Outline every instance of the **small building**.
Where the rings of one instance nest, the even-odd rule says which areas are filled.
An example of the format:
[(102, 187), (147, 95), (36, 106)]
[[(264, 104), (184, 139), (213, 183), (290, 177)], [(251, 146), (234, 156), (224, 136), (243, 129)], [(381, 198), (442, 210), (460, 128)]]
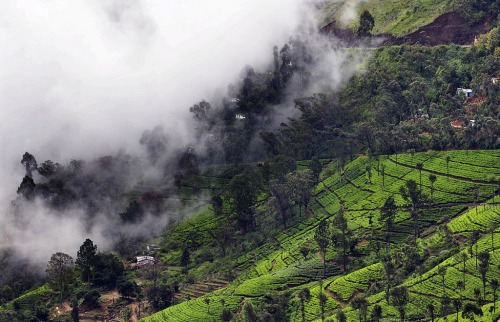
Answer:
[(492, 83), (495, 84), (499, 83), (500, 81), (500, 77), (496, 76), (493, 76), (491, 79)]
[(457, 95), (461, 93), (464, 93), (466, 97), (471, 97), (473, 96), (472, 89), (461, 88), (457, 88)]
[(138, 256), (136, 257), (137, 261), (137, 266), (140, 267), (152, 265), (155, 263), (155, 258), (151, 256)]
[(150, 252), (155, 252), (160, 250), (160, 248), (155, 244), (150, 244), (152, 245), (147, 245), (147, 250)]
[(463, 127), (463, 121), (461, 121), (457, 119), (454, 120), (450, 123), (452, 127), (460, 129)]
[(239, 101), (239, 99), (237, 98), (229, 98), (229, 102), (234, 103), (240, 102)]
[(235, 117), (237, 120), (242, 120), (246, 118), (244, 115), (240, 114), (236, 114)]

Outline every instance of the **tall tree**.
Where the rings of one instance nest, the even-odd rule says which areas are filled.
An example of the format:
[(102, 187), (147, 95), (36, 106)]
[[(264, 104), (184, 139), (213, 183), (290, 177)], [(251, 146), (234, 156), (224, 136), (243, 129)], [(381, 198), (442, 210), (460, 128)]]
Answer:
[(400, 187), (400, 193), (402, 197), (407, 203), (410, 208), (410, 213), (414, 223), (414, 233), (415, 237), (420, 237), (419, 222), (419, 207), (423, 206), (427, 201), (427, 195), (423, 194), (422, 190), (418, 188), (416, 182), (413, 180), (408, 180), (405, 185)]
[(390, 235), (393, 229), (394, 222), (396, 217), (397, 209), (393, 196), (389, 196), (386, 200), (380, 212), (379, 222), (383, 223), (386, 225), (387, 233), (387, 252), (390, 242)]
[(282, 222), (285, 229), (287, 228), (287, 222), (290, 217), (292, 217), (292, 207), (291, 202), (292, 188), (288, 185), (277, 180), (271, 180), (268, 185), (268, 189), (270, 196), (268, 203), (271, 208), (278, 218)]
[(372, 173), (371, 169), (372, 170), (371, 164), (367, 164), (366, 166), (365, 164), (365, 169), (368, 176), (369, 182), (371, 184)]
[(379, 322), (382, 317), (382, 307), (379, 305), (377, 304), (373, 306), (371, 313), (371, 320), (375, 322)]
[(385, 173), (386, 165), (383, 163), (380, 168), (383, 181), (383, 188), (385, 185)]
[(319, 180), (319, 177), (322, 170), (322, 167), (317, 156), (313, 156), (313, 157), (310, 162), (309, 161), (308, 167), (312, 174), (313, 180), (315, 184), (318, 184)]
[(37, 170), (38, 166), (37, 167), (37, 162), (34, 156), (31, 154), (27, 152), (25, 152), (20, 163), (25, 167), (26, 172), (26, 176), (30, 177), (31, 179), (32, 175), (32, 171), (33, 171)]
[(492, 287), (493, 299), (494, 303), (493, 307), (493, 311), (495, 311), (496, 305), (497, 294), (497, 290), (499, 286), (499, 281), (496, 279), (492, 279), (490, 283), (491, 287)]
[(426, 307), (431, 319), (431, 322), (435, 321), (434, 320), (434, 311), (435, 309), (433, 304), (431, 303), (429, 303)]
[(359, 311), (358, 313), (359, 321), (366, 321), (367, 312), (368, 304), (367, 300), (363, 297), (362, 296), (358, 296), (352, 300), (351, 304), (354, 309)]
[(357, 35), (360, 37), (365, 37), (370, 35), (372, 28), (373, 30), (374, 24), (375, 22), (373, 17), (368, 10), (364, 10), (360, 16), (359, 22), (359, 26), (357, 30)]
[(321, 310), (321, 318), (322, 322), (324, 321), (324, 317), (325, 307), (327, 299), (326, 295), (324, 294), (322, 290), (321, 289), (319, 295), (318, 293), (318, 298)]
[(449, 163), (451, 159), (451, 158), (448, 154), (445, 159), (446, 161), (447, 171), (447, 175), (449, 175)]
[(459, 321), (459, 313), (462, 306), (462, 300), (458, 298), (456, 298), (453, 300), (453, 304), (455, 308), (456, 312), (456, 316), (457, 320), (455, 321)]
[(416, 167), (419, 171), (420, 187), (421, 190), (422, 188), (422, 175), (423, 163), (418, 163), (417, 162)]
[(301, 305), (302, 321), (305, 321), (305, 300), (307, 300), (310, 296), (310, 292), (309, 288), (303, 288), (298, 294), (299, 300), (300, 298)]
[(333, 231), (332, 237), (333, 245), (340, 246), (342, 250), (342, 258), (343, 268), (346, 272), (347, 253), (347, 249), (349, 244), (349, 240), (352, 234), (352, 233), (348, 227), (347, 220), (344, 215), (344, 210), (341, 208), (334, 217), (332, 222), (334, 230), (335, 228), (339, 232)]
[(483, 251), (478, 254), (478, 258), (480, 262), (479, 267), (479, 273), (480, 273), (483, 284), (483, 298), (486, 299), (486, 284), (487, 278), (486, 280), (486, 275), (489, 269), (490, 262), (490, 253), (486, 251)]
[(434, 186), (435, 181), (436, 183), (437, 177), (437, 176), (433, 174), (429, 174), (429, 179), (431, 183), (431, 198), (433, 201)]
[(82, 270), (84, 279), (87, 279), (87, 284), (89, 290), (90, 288), (90, 282), (91, 270), (94, 265), (95, 260), (97, 251), (97, 245), (92, 244), (94, 243), (88, 237), (80, 247), (79, 251), (77, 253), (76, 265)]
[(495, 231), (498, 227), (498, 224), (494, 222), (492, 222), (488, 227), (488, 231), (491, 235), (491, 245), (492, 253), (495, 250), (494, 245), (494, 235)]
[(58, 252), (52, 255), (47, 265), (46, 272), (47, 280), (53, 285), (58, 286), (60, 293), (60, 300), (62, 300), (62, 296), (65, 284), (69, 283), (72, 277), (73, 265), (73, 258), (67, 254), (60, 252)]
[(326, 251), (329, 244), (329, 224), (323, 219), (318, 225), (315, 231), (315, 233), (314, 238), (323, 255), (323, 278), (327, 277), (326, 276)]
[(299, 215), (303, 214), (302, 213), (302, 208), (306, 209), (305, 208), (309, 202), (311, 195), (311, 190), (313, 186), (313, 175), (310, 170), (306, 169), (301, 171), (297, 170), (287, 175), (286, 180), (290, 188), (292, 198), (299, 206)]
[(445, 280), (446, 276), (447, 268), (446, 266), (439, 266), (438, 269), (438, 273), (441, 277), (442, 281), (443, 292), (443, 296), (447, 297), (446, 296)]
[(239, 227), (244, 231), (248, 231), (253, 229), (255, 225), (255, 220), (253, 212), (253, 207), (257, 199), (257, 193), (259, 189), (259, 182), (256, 180), (254, 171), (249, 172), (247, 171), (243, 173), (236, 175), (231, 181), (229, 185), (229, 192), (231, 199), (231, 203), (233, 211), (235, 214)]
[(408, 295), (408, 291), (406, 287), (398, 287), (394, 289), (393, 289), (391, 293), (391, 299), (392, 305), (396, 307), (399, 313), (401, 322), (402, 321), (404, 321), (405, 317), (405, 307), (408, 302), (409, 298)]

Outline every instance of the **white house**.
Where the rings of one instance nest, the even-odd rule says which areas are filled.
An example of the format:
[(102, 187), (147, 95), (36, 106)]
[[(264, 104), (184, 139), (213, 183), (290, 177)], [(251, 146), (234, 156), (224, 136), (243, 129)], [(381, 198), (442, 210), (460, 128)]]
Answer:
[(500, 81), (500, 77), (495, 76), (491, 78), (492, 83), (495, 84), (499, 83)]
[(236, 119), (241, 120), (245, 119), (246, 117), (244, 115), (240, 114), (236, 114), (235, 117)]
[(137, 266), (144, 266), (153, 265), (155, 262), (155, 258), (151, 256), (138, 256), (136, 257), (137, 261)]
[(147, 250), (151, 252), (155, 252), (160, 250), (160, 248), (155, 244), (150, 244), (152, 245), (147, 245)]
[(466, 97), (472, 97), (473, 95), (472, 91), (471, 89), (461, 88), (457, 88), (457, 94), (464, 93)]

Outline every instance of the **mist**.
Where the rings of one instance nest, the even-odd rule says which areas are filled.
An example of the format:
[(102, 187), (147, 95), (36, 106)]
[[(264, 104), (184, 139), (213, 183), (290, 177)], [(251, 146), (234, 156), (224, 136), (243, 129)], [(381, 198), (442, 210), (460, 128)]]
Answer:
[[(9, 209), (25, 172), (20, 160), (26, 150), (34, 155), (39, 163), (48, 159), (65, 165), (72, 159), (92, 160), (98, 157), (123, 153), (145, 158), (145, 152), (139, 141), (144, 131), (162, 124), (176, 150), (194, 141), (195, 124), (188, 107), (203, 99), (224, 95), (227, 85), (237, 80), (243, 66), (250, 65), (257, 69), (265, 68), (272, 62), (272, 45), (281, 46), (312, 14), (304, 1), (278, 0), (185, 1), (107, 0), (43, 1), (4, 2), (0, 14), (0, 41), (6, 45), (0, 52), (1, 75), (0, 80), (0, 144), (2, 148), (0, 156), (0, 223), (6, 231), (1, 233), (2, 244), (15, 248), (21, 256), (29, 257), (34, 264), (44, 267), (51, 254), (61, 250), (73, 256), (86, 238), (92, 238), (102, 252), (112, 247), (109, 230), (118, 223), (107, 214), (96, 214), (90, 223), (83, 209), (78, 207), (59, 212), (44, 207), (39, 200), (23, 207), (23, 227), (13, 221)], [(337, 86), (354, 71), (342, 64), (346, 56), (335, 52), (322, 55), (316, 82), (303, 93), (312, 93), (327, 86)], [(159, 220), (148, 214), (142, 224), (123, 228), (120, 234), (133, 236), (142, 232), (157, 233), (152, 227), (162, 230), (170, 218), (179, 214), (166, 214)], [(275, 117), (281, 121), (296, 113), (289, 104)], [(154, 175), (151, 169), (144, 169), (135, 176)], [(291, 98), (296, 89), (292, 87), (288, 89)]]

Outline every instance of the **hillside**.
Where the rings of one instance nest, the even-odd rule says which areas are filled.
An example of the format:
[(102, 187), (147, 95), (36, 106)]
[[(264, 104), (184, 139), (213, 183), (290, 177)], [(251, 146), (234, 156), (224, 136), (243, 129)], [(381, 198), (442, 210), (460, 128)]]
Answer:
[[(500, 239), (497, 234), (490, 236), (492, 224), (498, 229), (500, 209), (495, 197), (498, 187), (500, 151), (460, 151), (416, 153), (374, 157), (359, 156), (342, 168), (340, 181), (335, 160), (322, 170), (320, 182), (314, 189), (313, 197), (308, 204), (307, 216), (295, 219), (291, 225), (266, 244), (239, 254), (228, 262), (237, 277), (228, 286), (213, 292), (201, 292), (193, 299), (183, 302), (145, 319), (145, 321), (162, 321), (165, 317), (170, 321), (201, 321), (218, 317), (224, 308), (240, 312), (245, 303), (252, 303), (258, 312), (269, 306), (269, 302), (281, 296), (286, 300), (285, 312), (292, 320), (301, 321), (300, 291), (306, 287), (311, 293), (304, 302), (304, 313), (307, 321), (319, 320), (324, 306), (325, 316), (336, 316), (341, 309), (350, 321), (357, 320), (359, 312), (353, 308), (358, 297), (366, 298), (368, 313), (377, 305), (382, 306), (382, 316), (396, 318), (400, 315), (393, 303), (388, 304), (384, 294), (388, 286), (386, 271), (387, 263), (392, 263), (394, 270), (390, 275), (390, 290), (402, 285), (408, 288), (409, 302), (404, 306), (406, 317), (412, 320), (427, 317), (426, 306), (432, 303), (436, 309), (436, 316), (453, 315), (452, 302), (458, 297), (475, 303), (474, 289), (479, 288), (483, 293), (481, 276), (475, 265), (474, 253), (485, 251), (490, 255), (487, 270), (486, 296), (481, 303), (486, 316), (494, 299), (490, 282), (500, 277), (498, 250)], [(326, 278), (322, 280), (322, 256), (314, 238), (317, 227), (323, 220), (334, 226), (334, 218), (342, 206), (352, 235), (346, 272), (342, 271), (339, 246), (329, 246), (326, 255), (327, 266)], [(420, 208), (418, 238), (414, 238), (414, 224), (408, 208), (399, 191), (410, 179), (420, 184), (420, 176), (422, 192), (432, 198)], [(200, 237), (205, 236), (204, 245), (210, 244), (209, 232), (215, 228), (214, 223), (221, 219), (214, 215), (210, 207), (190, 220), (189, 225), (181, 225), (168, 234), (188, 235), (193, 228)], [(389, 232), (380, 218), (380, 212), (388, 196), (393, 196), (398, 206), (393, 228)], [(478, 231), (480, 238), (471, 255), (466, 253), (472, 231)], [(191, 268), (192, 274), (200, 274), (208, 263)], [(456, 284), (466, 274), (465, 290), (458, 290)], [(309, 245), (309, 254), (305, 258), (301, 251), (302, 245)], [(386, 233), (390, 234), (390, 246), (386, 248), (384, 241)], [(208, 251), (207, 246), (200, 246), (193, 254)], [(442, 309), (443, 298), (449, 298), (448, 309)], [(326, 302), (320, 303), (318, 297), (320, 293), (326, 294)], [(464, 273), (461, 254), (467, 254)], [(446, 267), (446, 275), (437, 273)], [(164, 258), (170, 258), (168, 249)], [(417, 167), (422, 165), (421, 176)], [(430, 181), (431, 175), (435, 175), (434, 182)], [(220, 267), (219, 259), (213, 263)]]

